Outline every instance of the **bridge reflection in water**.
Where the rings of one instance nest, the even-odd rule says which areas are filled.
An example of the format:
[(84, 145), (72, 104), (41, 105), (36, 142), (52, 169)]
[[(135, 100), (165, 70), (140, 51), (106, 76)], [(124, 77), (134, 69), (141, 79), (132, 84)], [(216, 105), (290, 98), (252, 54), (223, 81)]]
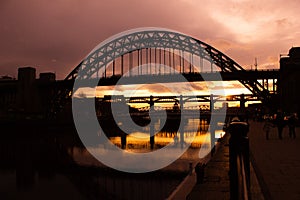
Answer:
[[(157, 132), (154, 137), (154, 141), (153, 150), (161, 148), (171, 143), (175, 147), (180, 146), (184, 146), (186, 142), (191, 143), (190, 147), (195, 148), (200, 148), (206, 139), (209, 133), (207, 133), (208, 129), (209, 129), (209, 125), (206, 120), (194, 119), (191, 120), (185, 119), (183, 130), (178, 130), (178, 128), (168, 125), (158, 132), (160, 125), (160, 121), (157, 121), (154, 125), (154, 132)], [(122, 143), (122, 136), (116, 137), (110, 137), (110, 141), (116, 145), (129, 151), (136, 152), (144, 152), (151, 151), (151, 143), (149, 135), (150, 127), (145, 126), (142, 131), (135, 131), (133, 130), (130, 134), (126, 134), (126, 138), (123, 142), (127, 142), (123, 144)], [(218, 129), (216, 137), (218, 138), (224, 131)], [(172, 124), (175, 126), (176, 121)]]
[[(80, 140), (75, 132), (69, 128), (48, 130), (43, 127), (22, 127), (22, 130), (16, 126), (11, 130), (7, 130), (0, 142), (0, 175), (1, 173), (0, 188), (1, 198), (6, 199), (165, 199), (171, 193), (187, 174), (189, 169), (189, 163), (199, 160), (198, 153), (204, 139), (207, 135), (208, 123), (199, 120), (185, 121), (185, 131), (182, 138), (176, 131), (166, 128), (155, 135), (155, 140), (154, 150), (158, 149), (166, 145), (170, 142), (174, 142), (177, 136), (179, 144), (182, 139), (187, 140), (191, 135), (197, 136), (188, 151), (172, 164), (161, 170), (144, 174), (134, 174), (119, 172), (109, 168), (103, 165), (90, 155), (85, 147), (83, 147)], [(146, 134), (142, 132), (127, 136), (126, 150), (138, 152), (151, 151), (149, 137), (144, 140), (138, 140), (133, 136), (136, 134)], [(109, 139), (118, 146), (121, 146), (120, 137), (114, 136)], [(200, 126), (197, 132), (189, 132), (190, 127)], [(155, 126), (159, 127), (159, 122), (155, 122)], [(14, 140), (17, 135), (19, 140)]]

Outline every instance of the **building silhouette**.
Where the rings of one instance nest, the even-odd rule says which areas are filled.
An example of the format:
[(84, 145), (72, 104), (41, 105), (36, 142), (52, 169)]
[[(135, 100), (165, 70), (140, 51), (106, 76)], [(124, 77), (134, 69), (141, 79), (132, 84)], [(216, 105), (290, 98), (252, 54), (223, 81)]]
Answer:
[(278, 90), (280, 102), (280, 107), (284, 110), (282, 111), (291, 112), (300, 112), (300, 89), (299, 91), (300, 85), (300, 47), (292, 47), (289, 51), (288, 55), (284, 56), (281, 56), (280, 61), (280, 74), (278, 82)]
[(36, 69), (31, 67), (23, 67), (18, 69), (18, 76), (17, 80), (5, 76), (0, 79), (0, 116), (7, 117), (18, 118), (35, 117), (40, 116), (40, 117), (44, 116), (47, 111), (47, 105), (49, 105), (51, 99), (55, 91), (53, 86), (56, 82), (54, 73), (40, 73), (38, 80), (36, 77)]

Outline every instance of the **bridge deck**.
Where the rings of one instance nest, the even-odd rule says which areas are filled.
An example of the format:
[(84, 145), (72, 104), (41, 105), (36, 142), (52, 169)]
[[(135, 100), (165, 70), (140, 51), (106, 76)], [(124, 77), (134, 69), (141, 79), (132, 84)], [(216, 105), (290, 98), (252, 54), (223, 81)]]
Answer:
[[(250, 70), (250, 71), (221, 72), (194, 73), (172, 74), (158, 74), (152, 75), (126, 76), (122, 76), (122, 85), (139, 84), (165, 83), (179, 82), (186, 81), (192, 82), (211, 81), (232, 81), (247, 80), (247, 81), (251, 80), (274, 79), (278, 79), (279, 75), (279, 70), (257, 71)], [(98, 81), (98, 86), (105, 86), (116, 85), (120, 79), (122, 75), (116, 75), (110, 77), (100, 78), (99, 83)], [(83, 87), (91, 86), (92, 83), (95, 83), (96, 79), (92, 79), (90, 80), (81, 80), (79, 84)], [(66, 80), (66, 82), (70, 81), (72, 84), (73, 80)], [(184, 76), (185, 80), (181, 78)]]

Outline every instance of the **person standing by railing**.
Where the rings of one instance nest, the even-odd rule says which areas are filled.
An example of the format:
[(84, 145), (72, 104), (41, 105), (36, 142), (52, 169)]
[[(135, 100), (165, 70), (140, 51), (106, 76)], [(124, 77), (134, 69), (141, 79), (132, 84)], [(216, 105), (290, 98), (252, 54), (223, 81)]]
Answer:
[[(248, 191), (250, 187), (250, 174), (249, 151), (249, 141), (247, 136), (249, 129), (249, 124), (240, 120), (238, 117), (234, 117), (228, 127), (227, 132), (230, 133), (229, 146), (229, 164), (230, 172), (229, 170), (230, 180), (230, 199), (235, 200), (240, 199), (241, 195), (248, 195)], [(245, 177), (241, 178), (245, 180), (246, 186), (241, 182), (239, 177), (241, 173), (240, 174), (240, 170), (244, 171)], [(246, 192), (242, 189), (247, 188)], [(240, 164), (243, 163), (243, 165)]]

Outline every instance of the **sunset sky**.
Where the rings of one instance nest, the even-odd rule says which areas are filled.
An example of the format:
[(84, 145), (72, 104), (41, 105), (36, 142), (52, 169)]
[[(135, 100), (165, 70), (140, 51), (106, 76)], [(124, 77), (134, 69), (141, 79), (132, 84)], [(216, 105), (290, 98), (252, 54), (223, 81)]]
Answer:
[(287, 53), (292, 46), (300, 46), (300, 25), (299, 21), (300, 15), (299, 9), (300, 1), (296, 0), (204, 0), (178, 0), (174, 1), (154, 0), (54, 0), (50, 1), (46, 0), (0, 0), (0, 75), (16, 76), (18, 66), (29, 66), (36, 67), (38, 72), (55, 72), (58, 79), (62, 79), (99, 43), (110, 36), (129, 29), (141, 27), (159, 27), (172, 29), (192, 36), (213, 46), (229, 56), (244, 67), (250, 69), (256, 56), (258, 60), (258, 68), (278, 68), (279, 55)]

